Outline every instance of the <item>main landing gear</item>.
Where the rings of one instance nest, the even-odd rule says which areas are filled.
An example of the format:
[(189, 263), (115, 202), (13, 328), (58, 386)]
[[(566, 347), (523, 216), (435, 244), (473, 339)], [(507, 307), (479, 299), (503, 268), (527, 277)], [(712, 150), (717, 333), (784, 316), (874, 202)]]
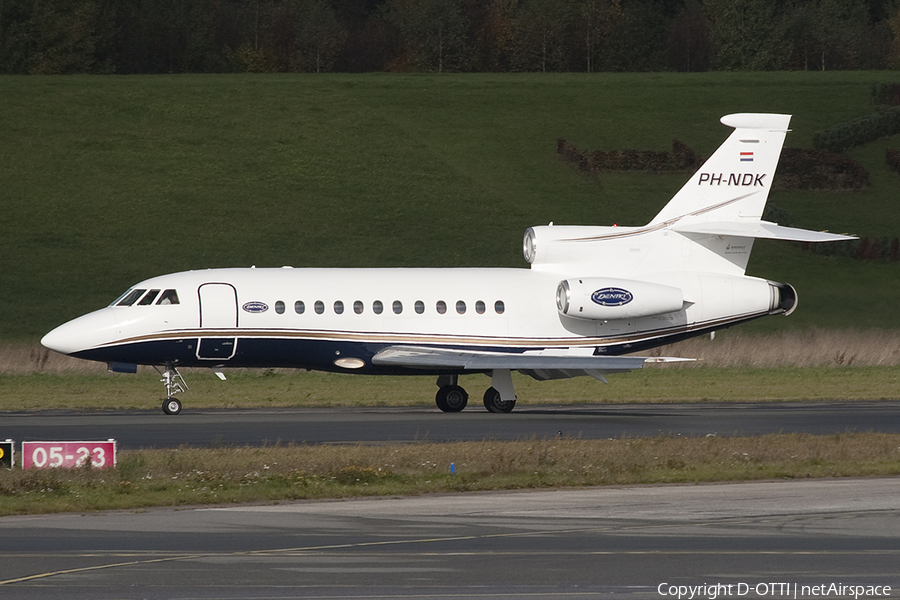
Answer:
[(167, 398), (163, 401), (162, 408), (163, 412), (168, 415), (176, 415), (180, 413), (182, 409), (182, 405), (181, 401), (174, 397), (175, 394), (186, 391), (188, 387), (184, 379), (175, 366), (170, 364), (166, 364), (164, 373), (155, 367), (162, 376), (161, 382), (163, 382), (166, 388)]
[(500, 392), (493, 387), (490, 387), (485, 393), (483, 399), (484, 405), (489, 412), (496, 413), (508, 413), (512, 411), (515, 406), (516, 400), (503, 401)]
[[(458, 375), (442, 375), (437, 379), (438, 391), (435, 398), (437, 407), (444, 412), (459, 412), (466, 408), (468, 401), (468, 393), (458, 385)], [(485, 408), (492, 413), (510, 413), (515, 406), (516, 400), (513, 392), (511, 400), (503, 400), (501, 392), (492, 385), (484, 394), (483, 401)], [(499, 373), (495, 371), (492, 383), (507, 386), (508, 394), (512, 391), (511, 379), (508, 371)]]

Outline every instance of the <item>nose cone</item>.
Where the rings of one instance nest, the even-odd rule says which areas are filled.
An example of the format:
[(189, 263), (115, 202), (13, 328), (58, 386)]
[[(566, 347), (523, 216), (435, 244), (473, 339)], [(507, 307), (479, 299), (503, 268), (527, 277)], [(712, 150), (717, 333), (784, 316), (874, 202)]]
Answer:
[(113, 339), (116, 325), (114, 317), (108, 309), (103, 309), (88, 314), (63, 324), (49, 332), (42, 338), (41, 343), (44, 347), (60, 353), (70, 355), (96, 347)]

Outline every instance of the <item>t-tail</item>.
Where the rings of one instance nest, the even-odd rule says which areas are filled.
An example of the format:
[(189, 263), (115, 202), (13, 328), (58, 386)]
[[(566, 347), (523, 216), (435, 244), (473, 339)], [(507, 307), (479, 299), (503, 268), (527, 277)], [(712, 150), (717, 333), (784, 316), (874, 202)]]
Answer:
[(821, 242), (854, 239), (848, 236), (793, 228), (762, 220), (791, 115), (746, 113), (723, 116), (720, 122), (735, 129), (727, 139), (650, 222), (641, 227), (553, 226), (533, 227), (526, 232), (524, 245), (526, 258), (534, 270), (540, 270), (641, 279), (652, 278), (661, 273), (698, 273), (744, 276), (754, 240), (758, 238), (810, 242)]
[(650, 223), (648, 228), (663, 227), (679, 233), (707, 251), (695, 252), (697, 261), (686, 261), (685, 268), (744, 275), (754, 239), (759, 238), (811, 242), (837, 241), (851, 239), (845, 236), (786, 227), (762, 220), (791, 117), (779, 114), (741, 113), (721, 117), (722, 124), (734, 128), (733, 132)]

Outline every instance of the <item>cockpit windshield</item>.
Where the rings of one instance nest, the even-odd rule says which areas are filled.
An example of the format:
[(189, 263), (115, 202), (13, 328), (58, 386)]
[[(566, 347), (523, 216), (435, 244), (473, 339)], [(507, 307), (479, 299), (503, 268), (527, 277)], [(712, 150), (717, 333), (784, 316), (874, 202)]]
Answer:
[(161, 291), (158, 289), (149, 290), (137, 288), (132, 288), (126, 292), (109, 306), (132, 306), (136, 304), (140, 306), (145, 306), (154, 304), (159, 305), (164, 305), (179, 304), (179, 298), (176, 290), (172, 289)]
[(151, 305), (161, 290), (155, 289), (157, 290), (151, 290), (144, 296), (141, 299), (138, 303), (140, 305)]
[(130, 306), (134, 304), (146, 291), (145, 289), (132, 289), (127, 292), (114, 304), (117, 306)]

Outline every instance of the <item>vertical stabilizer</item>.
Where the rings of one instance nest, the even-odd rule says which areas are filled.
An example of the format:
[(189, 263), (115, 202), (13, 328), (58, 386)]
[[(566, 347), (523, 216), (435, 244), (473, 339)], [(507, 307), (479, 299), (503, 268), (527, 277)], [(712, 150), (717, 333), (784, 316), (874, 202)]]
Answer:
[(727, 115), (721, 118), (722, 123), (735, 129), (729, 137), (690, 179), (652, 221), (651, 225), (665, 224), (674, 225), (735, 221), (744, 222), (760, 220), (767, 200), (791, 116), (776, 114), (743, 113)]

